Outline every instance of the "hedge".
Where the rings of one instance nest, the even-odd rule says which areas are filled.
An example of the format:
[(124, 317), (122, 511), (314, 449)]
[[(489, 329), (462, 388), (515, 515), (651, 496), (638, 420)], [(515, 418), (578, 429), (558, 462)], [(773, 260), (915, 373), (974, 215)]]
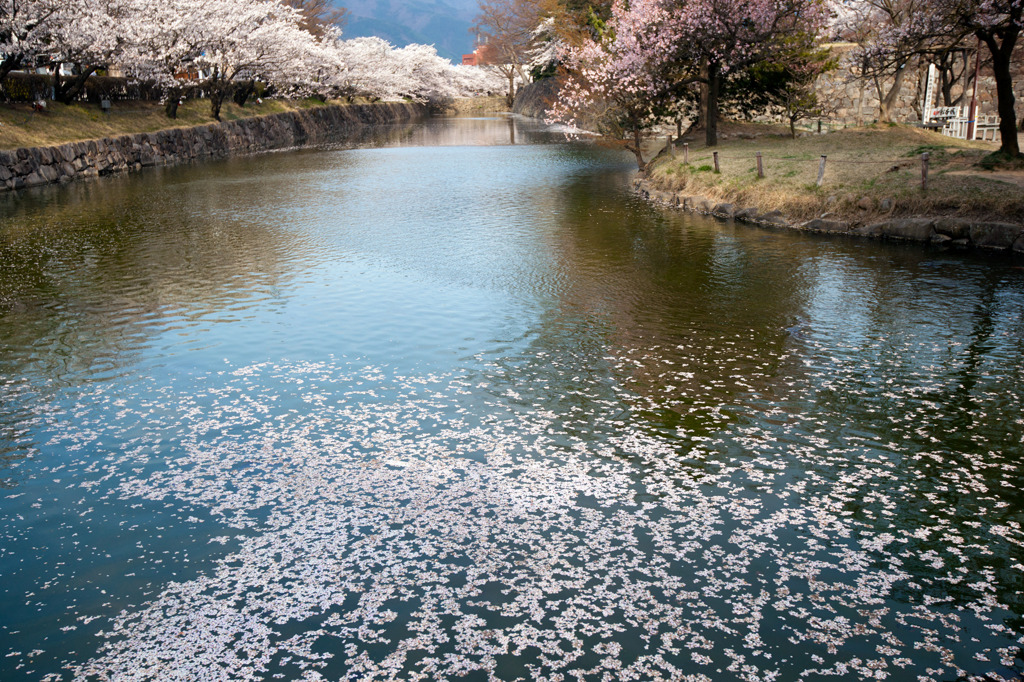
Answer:
[[(164, 89), (151, 82), (137, 81), (121, 77), (99, 76), (93, 75), (87, 80), (85, 88), (78, 100), (98, 104), (104, 99), (115, 101), (133, 101), (137, 100), (158, 101), (164, 97)], [(0, 84), (0, 101), (9, 103), (16, 102), (31, 102), (42, 99), (46, 100), (50, 99), (52, 90), (52, 75), (22, 72), (11, 72)]]

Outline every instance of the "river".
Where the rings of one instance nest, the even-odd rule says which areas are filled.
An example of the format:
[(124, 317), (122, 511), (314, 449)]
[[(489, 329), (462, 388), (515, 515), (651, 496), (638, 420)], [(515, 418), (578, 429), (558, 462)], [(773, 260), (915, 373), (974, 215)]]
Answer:
[(892, 679), (897, 680), (1018, 679), (1024, 669), (1024, 268), (1005, 258), (736, 226), (648, 205), (627, 192), (631, 160), (519, 118), (442, 119), (382, 129), (354, 145), (282, 152), (0, 195), (0, 680), (264, 680), (703, 680)]

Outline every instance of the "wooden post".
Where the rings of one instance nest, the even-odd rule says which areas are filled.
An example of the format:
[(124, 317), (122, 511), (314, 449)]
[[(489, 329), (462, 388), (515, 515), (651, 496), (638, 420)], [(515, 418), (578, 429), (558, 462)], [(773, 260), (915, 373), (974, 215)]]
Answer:
[(756, 151), (756, 156), (757, 176), (759, 179), (763, 179), (764, 175), (762, 161), (762, 154), (759, 150), (757, 153)]
[(714, 173), (720, 173), (719, 160), (719, 155), (718, 151), (713, 151), (714, 169)]
[(929, 163), (929, 153), (926, 152), (921, 154), (921, 186), (923, 191), (927, 190), (927, 186)]
[(819, 119), (817, 122), (817, 132), (819, 135), (822, 134), (822, 121)]
[(821, 155), (817, 179), (816, 184), (820, 188), (822, 184), (825, 171), (827, 155)]
[(684, 164), (688, 165), (689, 164), (688, 159), (688, 143), (684, 143), (683, 148), (683, 160)]

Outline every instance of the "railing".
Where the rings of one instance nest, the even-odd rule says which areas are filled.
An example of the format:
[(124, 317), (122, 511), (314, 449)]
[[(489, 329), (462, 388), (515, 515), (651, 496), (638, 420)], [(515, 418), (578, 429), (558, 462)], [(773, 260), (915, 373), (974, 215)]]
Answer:
[[(932, 123), (943, 123), (941, 131), (944, 135), (960, 139), (968, 139), (968, 133), (972, 122), (969, 116), (969, 107), (940, 107), (932, 110), (925, 125)], [(975, 122), (973, 140), (999, 142), (999, 121), (998, 116), (988, 115), (978, 115)]]

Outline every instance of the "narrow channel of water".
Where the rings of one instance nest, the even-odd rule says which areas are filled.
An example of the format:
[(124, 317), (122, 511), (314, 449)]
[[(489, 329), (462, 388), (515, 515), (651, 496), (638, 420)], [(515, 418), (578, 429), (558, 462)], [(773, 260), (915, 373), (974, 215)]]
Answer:
[(0, 680), (720, 679), (724, 680), (1020, 678), (1024, 613), (1024, 269), (1009, 261), (926, 248), (834, 239), (729, 225), (649, 206), (627, 194), (630, 160), (524, 121), (500, 117), (440, 120), (382, 130), (356, 147), (279, 153), (0, 195)]

